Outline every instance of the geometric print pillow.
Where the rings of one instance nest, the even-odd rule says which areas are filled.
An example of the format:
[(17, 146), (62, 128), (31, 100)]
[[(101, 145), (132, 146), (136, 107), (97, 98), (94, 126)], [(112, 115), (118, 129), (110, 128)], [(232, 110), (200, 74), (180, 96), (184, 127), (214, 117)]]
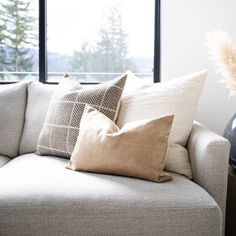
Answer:
[(69, 77), (64, 78), (59, 84), (53, 95), (49, 106), (44, 124), (38, 139), (38, 143), (36, 151), (36, 154), (43, 155), (50, 155), (68, 158), (69, 159), (73, 151), (79, 134), (80, 122), (86, 104), (87, 104), (95, 108), (112, 120), (115, 121), (119, 108), (121, 95), (126, 81), (126, 74), (121, 76), (106, 83), (103, 83), (98, 85), (83, 87), (80, 84)]

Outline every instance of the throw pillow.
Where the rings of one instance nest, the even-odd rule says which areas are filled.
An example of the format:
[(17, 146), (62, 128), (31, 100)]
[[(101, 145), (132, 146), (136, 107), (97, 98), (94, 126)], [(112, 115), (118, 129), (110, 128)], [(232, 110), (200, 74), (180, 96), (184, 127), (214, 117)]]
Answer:
[(80, 122), (86, 103), (96, 108), (107, 116), (113, 120), (116, 118), (118, 110), (120, 98), (126, 81), (126, 74), (123, 75), (106, 83), (84, 88), (77, 82), (69, 78), (64, 78), (55, 91), (51, 101), (49, 107), (43, 127), (38, 140), (38, 144), (36, 152), (37, 154), (46, 155), (51, 155), (69, 158), (73, 152), (79, 132), (80, 126)]
[(174, 114), (175, 118), (173, 123), (173, 127), (170, 136), (170, 146), (166, 162), (165, 169), (174, 172), (184, 175), (192, 179), (192, 173), (187, 151), (185, 147), (187, 141), (192, 128), (193, 121), (199, 97), (203, 88), (207, 74), (205, 70), (197, 73), (192, 74), (177, 78), (169, 81), (156, 84), (140, 86), (138, 90), (131, 91), (121, 98), (121, 105), (117, 121), (117, 126), (122, 127), (127, 123), (135, 120), (152, 118), (166, 114)]
[(169, 115), (157, 118), (132, 122), (125, 125), (120, 130), (118, 127), (113, 121), (97, 110), (89, 106), (86, 106), (81, 122), (80, 133), (73, 153), (70, 161), (66, 167), (70, 169), (100, 173), (114, 174), (135, 177), (149, 180), (157, 182), (162, 182), (171, 180), (171, 176), (163, 173), (168, 144), (168, 139), (173, 119), (173, 115)]
[(0, 139), (0, 154), (9, 157), (13, 157), (17, 156), (18, 152), (21, 135), (24, 123), (24, 118), (26, 103), (26, 90), (27, 84), (24, 82), (8, 85), (0, 85), (0, 134), (1, 132)]
[(127, 77), (127, 78), (126, 82), (122, 96), (122, 97), (131, 94), (129, 93), (134, 93), (139, 92), (139, 89), (144, 87), (152, 85), (154, 83), (144, 80), (146, 79), (141, 79), (136, 76), (132, 71), (128, 70), (126, 71)]

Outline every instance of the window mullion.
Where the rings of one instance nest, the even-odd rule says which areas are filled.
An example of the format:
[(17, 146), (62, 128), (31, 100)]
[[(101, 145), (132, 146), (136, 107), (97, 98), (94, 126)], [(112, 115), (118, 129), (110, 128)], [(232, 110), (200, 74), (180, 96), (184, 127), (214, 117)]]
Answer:
[(160, 77), (161, 67), (160, 69), (161, 63), (160, 64), (161, 57), (161, 36), (161, 23), (160, 25), (161, 17), (161, 0), (155, 0), (155, 21), (154, 46), (154, 61), (153, 72), (154, 82), (160, 82)]
[(39, 0), (39, 81), (43, 83), (45, 83), (47, 80), (47, 41), (46, 43), (47, 35), (47, 31), (46, 26), (47, 22), (46, 11), (47, 13), (46, 4), (46, 0)]

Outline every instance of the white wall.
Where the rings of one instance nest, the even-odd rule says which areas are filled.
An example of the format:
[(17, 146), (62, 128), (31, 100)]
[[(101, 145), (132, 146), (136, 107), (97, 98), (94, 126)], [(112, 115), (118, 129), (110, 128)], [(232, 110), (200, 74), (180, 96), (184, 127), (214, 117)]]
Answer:
[(236, 96), (228, 98), (228, 90), (218, 81), (223, 78), (220, 74), (216, 74), (216, 69), (213, 62), (208, 59), (208, 53), (204, 44), (206, 41), (206, 31), (212, 31), (218, 29), (226, 30), (235, 40), (236, 45), (236, 0), (161, 0), (162, 7), (161, 12), (162, 29), (161, 50), (162, 57), (161, 60), (161, 78), (163, 82), (174, 77), (203, 69), (209, 69), (208, 80), (200, 100), (198, 110), (196, 115), (196, 119), (221, 135), (228, 121), (236, 111)]

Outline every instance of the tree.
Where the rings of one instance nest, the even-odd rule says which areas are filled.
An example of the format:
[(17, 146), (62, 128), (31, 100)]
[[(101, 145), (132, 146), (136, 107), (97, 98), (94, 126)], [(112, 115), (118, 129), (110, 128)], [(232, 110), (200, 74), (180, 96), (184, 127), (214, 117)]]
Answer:
[[(114, 72), (120, 73), (128, 69), (134, 69), (135, 67), (132, 59), (128, 57), (128, 42), (127, 44), (128, 37), (123, 28), (122, 20), (122, 16), (120, 10), (117, 6), (113, 6), (105, 13), (104, 11), (104, 17), (103, 24), (99, 30), (97, 42), (93, 48), (89, 42), (85, 42), (82, 46), (80, 51), (75, 51), (71, 62), (71, 66), (73, 71), (84, 72), (104, 72), (104, 74), (107, 72), (116, 73)], [(108, 74), (105, 79), (109, 79), (110, 77)]]
[(77, 72), (85, 72), (85, 73), (86, 74), (81, 75), (80, 78), (82, 80), (88, 80), (90, 81), (94, 79), (95, 78), (91, 78), (91, 75), (87, 74), (86, 73), (86, 72), (90, 72), (94, 72), (95, 67), (94, 69), (95, 61), (94, 52), (90, 45), (88, 41), (86, 41), (82, 44), (81, 51), (75, 51), (74, 50), (72, 59), (70, 63), (71, 65), (72, 71)]
[[(2, 10), (0, 8), (0, 72), (4, 71), (6, 67), (6, 46), (5, 48), (6, 42), (6, 25), (4, 24), (4, 20), (2, 16), (3, 14)], [(0, 76), (1, 79), (4, 80), (4, 74), (1, 73)]]
[(128, 58), (128, 51), (127, 34), (124, 32), (122, 22), (122, 17), (118, 7), (113, 6), (106, 15), (105, 21), (106, 25), (101, 28), (99, 34), (99, 40), (97, 44), (96, 56), (99, 60), (99, 70), (103, 72), (103, 71), (110, 72), (123, 72), (126, 68), (130, 66)]
[(35, 28), (35, 24), (36, 18), (30, 15), (31, 10), (30, 9), (31, 0), (8, 0), (0, 3), (1, 15), (1, 23), (0, 28), (5, 27), (6, 31), (4, 35), (5, 39), (4, 45), (6, 50), (5, 59), (6, 62), (5, 69), (18, 72), (23, 71), (31, 71), (33, 64), (33, 56), (31, 52), (30, 47), (35, 46), (36, 39)]
[(93, 63), (94, 59), (94, 53), (90, 46), (88, 41), (86, 41), (82, 44), (81, 51), (74, 51), (73, 56), (71, 62), (72, 71), (79, 72), (84, 72), (93, 71), (94, 69)]

